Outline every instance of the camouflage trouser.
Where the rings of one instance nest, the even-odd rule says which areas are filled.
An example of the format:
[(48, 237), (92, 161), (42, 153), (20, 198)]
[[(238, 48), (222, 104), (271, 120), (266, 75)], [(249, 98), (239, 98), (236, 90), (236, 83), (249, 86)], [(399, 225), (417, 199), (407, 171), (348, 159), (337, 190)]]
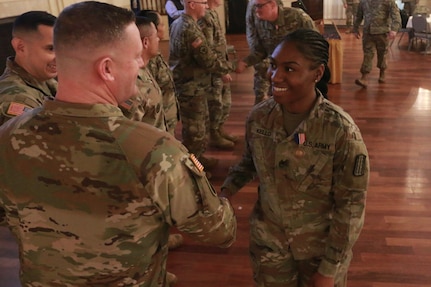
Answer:
[(207, 137), (208, 109), (207, 98), (204, 92), (196, 95), (179, 95), (178, 99), (180, 106), (180, 113), (182, 125), (182, 142), (188, 149), (192, 153), (199, 157), (204, 153), (207, 145)]
[(255, 104), (256, 104), (267, 98), (269, 93), (270, 85), (270, 81), (269, 81), (267, 73), (269, 65), (269, 59), (266, 59), (261, 62), (255, 65), (254, 66), (254, 86), (255, 100)]
[[(282, 228), (271, 223), (259, 220), (251, 219), (250, 250), (249, 250), (254, 279), (256, 287), (308, 287), (311, 278), (318, 270), (321, 260), (320, 256), (302, 260), (295, 260), (289, 246), (289, 243)], [(341, 264), (335, 277), (335, 287), (345, 287), (347, 280), (347, 273), (353, 253), (349, 252), (345, 259)], [(319, 252), (324, 253), (324, 247)]]
[(212, 76), (212, 86), (210, 90), (207, 95), (208, 106), (209, 114), (209, 129), (219, 129), (224, 123), (227, 119), (229, 115), (231, 106), (231, 92), (229, 83), (223, 83), (221, 76)]
[(372, 68), (372, 64), (374, 55), (376, 49), (377, 55), (377, 67), (382, 70), (384, 70), (387, 68), (386, 57), (387, 57), (389, 40), (386, 34), (380, 34), (372, 35), (368, 33), (364, 33), (362, 38), (363, 50), (364, 55), (363, 58), (363, 62), (360, 71), (363, 74), (367, 74), (371, 72)]
[(346, 25), (349, 29), (352, 26), (355, 21), (356, 16), (359, 4), (360, 3), (348, 3), (346, 9), (345, 14), (346, 12)]

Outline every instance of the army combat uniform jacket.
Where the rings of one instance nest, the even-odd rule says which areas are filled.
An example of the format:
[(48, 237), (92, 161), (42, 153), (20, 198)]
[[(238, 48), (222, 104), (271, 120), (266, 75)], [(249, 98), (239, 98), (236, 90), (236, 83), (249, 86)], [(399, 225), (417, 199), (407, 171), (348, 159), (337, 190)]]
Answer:
[(342, 261), (349, 255), (363, 225), (366, 193), (367, 189), (369, 168), (367, 151), (359, 130), (351, 118), (339, 107), (320, 96), (310, 114), (297, 128), (293, 134), (289, 135), (284, 131), (282, 107), (271, 98), (257, 105), (251, 112), (246, 124), (246, 148), (242, 159), (239, 164), (231, 168), (222, 188), (232, 195), (257, 175), (259, 179), (258, 199), (250, 219), (252, 239), (264, 248), (266, 247), (275, 253), (283, 247), (282, 253), (290, 250), (295, 260), (301, 260), (324, 256), (318, 269), (321, 274), (333, 277)]
[(0, 78), (0, 126), (2, 124), (11, 118), (37, 107), (42, 106), (45, 100), (54, 98), (57, 90), (57, 81), (53, 79), (43, 82), (37, 80), (14, 62), (14, 57), (8, 57), (6, 64), (6, 68), (3, 74)]
[(138, 92), (137, 94), (120, 105), (120, 107), (126, 117), (133, 120), (144, 122), (161, 130), (167, 131), (165, 115), (163, 107), (163, 99), (161, 90), (158, 84), (153, 77), (150, 71), (145, 67), (139, 70), (137, 82)]
[(312, 18), (301, 9), (288, 7), (278, 6), (279, 14), (278, 18), (275, 22), (271, 22), (258, 19), (254, 14), (254, 25), (248, 25), (247, 30), (247, 40), (250, 49), (250, 53), (244, 60), (248, 66), (254, 65), (260, 62), (272, 54), (272, 53), (276, 47), (287, 34), (301, 28), (305, 28), (317, 30), (317, 29)]
[(359, 4), (357, 15), (353, 28), (353, 32), (357, 33), (362, 20), (364, 20), (363, 29), (363, 34), (369, 34), (373, 35), (380, 34), (385, 34), (391, 31), (398, 31), (401, 27), (401, 19), (399, 9), (395, 1), (391, 0), (361, 0)]
[(220, 76), (226, 74), (235, 69), (234, 65), (224, 58), (220, 58), (206, 38), (196, 21), (190, 16), (186, 14), (182, 14), (171, 26), (170, 39), (170, 44), (169, 65), (173, 72), (175, 86), (179, 94), (192, 96), (196, 93), (205, 94), (206, 89), (211, 85), (211, 73), (218, 73)]
[(118, 107), (105, 104), (75, 104), (56, 101), (47, 101), (43, 108), (35, 109), (11, 120), (0, 128), (0, 207), (5, 208), (8, 225), (18, 241), (20, 248), (21, 280), (22, 286), (72, 286), (79, 287), (140, 286), (167, 286), (165, 279), (168, 235), (170, 226), (175, 226), (196, 240), (220, 247), (229, 247), (235, 238), (236, 222), (232, 208), (227, 200), (218, 198), (199, 164), (174, 137), (147, 124), (126, 119)]

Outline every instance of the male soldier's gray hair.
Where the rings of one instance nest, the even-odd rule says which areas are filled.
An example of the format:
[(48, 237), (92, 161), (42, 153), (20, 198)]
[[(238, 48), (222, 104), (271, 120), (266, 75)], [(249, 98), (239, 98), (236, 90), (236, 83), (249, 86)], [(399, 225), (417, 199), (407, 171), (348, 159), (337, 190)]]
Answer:
[(132, 11), (112, 5), (95, 1), (85, 1), (68, 6), (61, 12), (54, 27), (54, 46), (57, 53), (61, 52), (66, 49), (70, 50), (75, 48), (84, 46), (88, 49), (90, 49), (111, 44), (123, 38), (125, 29), (129, 25), (135, 21), (135, 16)]

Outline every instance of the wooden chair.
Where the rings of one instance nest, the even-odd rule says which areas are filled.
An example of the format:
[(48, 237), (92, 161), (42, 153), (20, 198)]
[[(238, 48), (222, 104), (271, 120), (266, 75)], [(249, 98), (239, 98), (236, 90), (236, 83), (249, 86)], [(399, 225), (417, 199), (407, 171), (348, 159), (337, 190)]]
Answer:
[(431, 33), (429, 25), (427, 22), (426, 15), (422, 14), (414, 14), (412, 20), (412, 24), (413, 34), (411, 39), (410, 40), (408, 50), (410, 51), (412, 45), (414, 41), (416, 42), (419, 40), (423, 41), (424, 40), (426, 41), (426, 45), (425, 52), (427, 51), (430, 46), (431, 37)]

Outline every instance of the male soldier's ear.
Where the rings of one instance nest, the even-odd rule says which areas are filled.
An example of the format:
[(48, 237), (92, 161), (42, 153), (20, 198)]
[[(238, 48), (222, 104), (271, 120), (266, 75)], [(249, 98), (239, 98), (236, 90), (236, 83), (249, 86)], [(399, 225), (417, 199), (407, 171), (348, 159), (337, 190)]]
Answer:
[(109, 57), (104, 57), (95, 62), (95, 66), (97, 72), (101, 79), (105, 81), (114, 81), (115, 77), (113, 73), (113, 62), (111, 58)]
[(23, 40), (21, 38), (15, 37), (11, 40), (11, 43), (13, 48), (16, 53), (23, 52), (24, 52), (25, 48), (25, 44)]

